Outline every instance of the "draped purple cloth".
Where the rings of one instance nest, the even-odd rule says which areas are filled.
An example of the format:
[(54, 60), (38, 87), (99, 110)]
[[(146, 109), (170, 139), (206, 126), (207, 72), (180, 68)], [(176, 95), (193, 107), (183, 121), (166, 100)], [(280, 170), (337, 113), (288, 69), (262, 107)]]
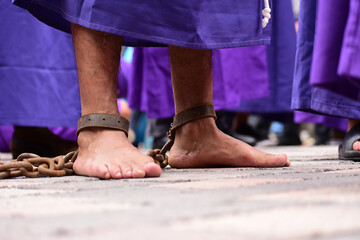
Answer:
[(77, 125), (77, 120), (81, 116), (79, 92), (75, 59), (71, 36), (50, 27), (38, 21), (26, 11), (11, 4), (10, 2), (2, 0), (0, 4), (0, 89), (0, 125), (12, 125), (46, 127), (53, 126), (72, 127)]
[(0, 97), (0, 125), (9, 125), (0, 127), (0, 151), (9, 151), (9, 146), (13, 131), (12, 125), (44, 127), (58, 127), (61, 131), (56, 132), (60, 137), (70, 140), (76, 140), (75, 131), (69, 127), (76, 128), (78, 118), (81, 116), (80, 101), (75, 59), (71, 36), (67, 34), (51, 28), (37, 20), (24, 10), (12, 5), (10, 2), (2, 0), (0, 4), (0, 85), (1, 92)]
[(211, 0), (160, 0), (156, 1), (140, 0), (124, 0), (120, 1), (110, 0), (15, 0), (14, 3), (28, 10), (41, 21), (64, 31), (70, 32), (70, 22), (76, 23), (85, 27), (101, 31), (124, 36), (124, 45), (147, 46), (157, 44), (173, 45), (190, 48), (213, 49), (268, 44), (270, 40), (271, 19), (270, 25), (263, 29), (261, 25), (262, 16), (261, 12), (264, 7), (264, 0), (229, 0), (225, 1)]
[[(348, 0), (343, 1), (329, 0), (324, 1), (320, 0), (319, 2), (317, 15), (318, 19), (316, 25), (316, 33), (314, 43), (313, 59), (310, 78), (310, 83), (311, 85), (320, 87), (351, 98), (357, 100), (359, 96), (359, 89), (352, 84), (351, 79), (351, 71), (360, 71), (360, 65), (356, 65), (356, 60), (353, 64), (349, 63), (357, 58), (352, 59), (351, 52), (356, 56), (355, 45), (360, 46), (360, 38), (354, 40), (356, 33), (360, 31), (360, 26), (356, 26), (357, 24), (347, 20), (354, 14), (360, 13), (360, 9), (352, 10), (350, 13), (350, 1)], [(341, 64), (340, 60), (344, 60), (342, 64), (350, 67), (342, 67), (343, 71), (346, 70), (350, 73), (342, 72), (349, 77), (342, 76), (338, 71)], [(346, 28), (358, 28), (353, 31), (345, 31)], [(360, 49), (356, 52), (360, 55)], [(352, 70), (351, 66), (356, 69), (357, 70)], [(342, 54), (342, 59), (340, 57)]]
[[(332, 0), (321, 0), (317, 1), (309, 0), (303, 0), (301, 3), (299, 21), (299, 30), (297, 46), (296, 63), (292, 102), (292, 108), (297, 110), (336, 117), (360, 119), (360, 105), (358, 81), (359, 79), (358, 71), (359, 71), (358, 57), (360, 53), (360, 39), (359, 37), (360, 25), (355, 23), (360, 21), (359, 14), (359, 0), (346, 0), (342, 1)], [(339, 129), (344, 129), (344, 120), (336, 126)]]
[(321, 124), (326, 126), (330, 128), (332, 128), (345, 132), (347, 131), (348, 121), (347, 119), (322, 115), (305, 112), (295, 111), (294, 117), (294, 121), (297, 123), (310, 123)]
[[(292, 112), (290, 107), (296, 42), (294, 23), (294, 17), (292, 11), (291, 1), (274, 1), (273, 7), (273, 20), (272, 43), (269, 47), (262, 46), (215, 50), (213, 52), (213, 102), (217, 110), (225, 110), (265, 113), (277, 113)], [(129, 102), (131, 107), (146, 112), (150, 118), (161, 118), (172, 117), (174, 113), (174, 107), (170, 74), (170, 67), (167, 49), (155, 48), (135, 49), (133, 62), (126, 64), (122, 70), (129, 80)]]
[[(269, 95), (269, 88), (268, 81), (265, 46), (257, 46), (255, 47), (249, 47), (232, 49), (214, 50), (213, 55), (213, 102), (217, 110), (233, 108), (239, 105), (240, 100), (265, 97)], [(128, 80), (128, 99), (131, 108), (146, 112), (148, 117), (153, 118), (165, 118), (174, 116), (174, 103), (172, 89), (169, 57), (167, 49), (161, 48), (138, 48), (134, 50), (133, 62), (127, 64), (123, 67), (122, 71)]]
[(232, 111), (265, 114), (277, 114), (292, 113), (291, 106), (292, 83), (293, 81), (295, 60), (296, 46), (296, 36), (294, 24), (294, 18), (291, 1), (287, 0), (279, 0), (273, 2), (272, 10), (273, 26), (271, 37), (271, 44), (267, 46), (265, 58), (266, 58), (268, 67), (269, 89), (269, 96), (262, 98), (250, 100), (244, 100), (235, 108)]

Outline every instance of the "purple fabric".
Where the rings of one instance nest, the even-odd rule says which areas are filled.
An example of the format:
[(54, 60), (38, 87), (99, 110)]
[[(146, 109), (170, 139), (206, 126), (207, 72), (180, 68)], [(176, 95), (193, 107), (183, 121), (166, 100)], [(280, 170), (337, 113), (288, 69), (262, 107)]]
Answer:
[(0, 87), (1, 91), (0, 98), (0, 125), (13, 125), (47, 127), (50, 126), (66, 126), (75, 127), (80, 116), (80, 101), (74, 52), (70, 35), (51, 28), (33, 18), (29, 13), (24, 10), (13, 5), (7, 1), (0, 1)]
[(12, 126), (0, 126), (0, 152), (9, 152), (10, 150), (10, 144), (14, 130)]
[(231, 110), (239, 112), (258, 113), (292, 113), (291, 106), (291, 100), (292, 86), (294, 71), (296, 47), (296, 36), (294, 24), (294, 17), (292, 9), (291, 1), (287, 0), (279, 0), (274, 2), (272, 10), (273, 26), (273, 30), (271, 34), (271, 45), (267, 47), (266, 55), (261, 56), (267, 58), (270, 93), (268, 97), (251, 100), (243, 100), (237, 107)]
[(350, 97), (354, 99), (358, 99), (358, 89), (353, 87), (351, 83), (347, 81), (347, 79), (340, 76), (337, 73), (343, 43), (343, 39), (349, 13), (349, 0), (342, 1), (334, 0), (320, 0), (319, 3), (317, 15), (316, 30), (316, 35), (314, 45), (313, 59), (310, 78), (310, 84), (314, 86), (318, 86), (343, 95)]
[[(8, 2), (0, 1), (0, 86), (1, 90), (0, 99), (0, 125), (15, 125), (26, 126), (49, 127), (52, 132), (64, 139), (76, 141), (76, 128), (78, 119), (81, 115), (80, 100), (75, 59), (71, 36), (49, 27), (33, 18), (28, 12), (15, 6)], [(8, 150), (12, 134), (2, 135), (0, 142)], [(123, 82), (121, 87), (126, 88)], [(121, 107), (119, 103), (119, 112)]]
[(213, 102), (217, 110), (221, 110), (230, 109), (238, 106), (241, 101), (265, 97), (269, 96), (269, 87), (268, 68), (266, 60), (266, 46), (258, 46), (256, 47), (246, 47), (233, 49), (217, 50), (213, 52)]
[(63, 139), (71, 141), (77, 141), (76, 130), (78, 129), (75, 127), (66, 128), (62, 127), (53, 127), (48, 129), (54, 134), (58, 136)]
[(172, 92), (169, 58), (167, 48), (135, 48), (132, 63), (127, 63), (128, 68), (122, 67), (121, 72), (122, 71), (128, 80), (128, 100), (130, 108), (142, 111), (147, 113), (148, 117), (155, 118), (164, 118), (173, 116), (174, 112), (174, 104)]
[[(348, 15), (344, 15), (343, 12), (348, 12), (349, 0), (345, 1), (327, 0), (320, 0), (318, 6), (316, 1), (308, 0), (301, 1), (299, 21), (299, 30), (297, 44), (296, 62), (292, 101), (292, 109), (314, 113), (338, 117), (360, 119), (360, 102), (357, 98), (359, 92), (357, 87), (356, 87), (348, 81), (349, 77), (340, 77), (336, 71), (342, 45), (342, 39), (339, 39), (338, 35), (343, 36), (345, 25), (343, 24)], [(319, 37), (333, 43), (332, 47), (328, 46), (327, 42), (316, 41)], [(334, 28), (331, 29), (331, 33), (325, 31), (327, 24), (333, 24)], [(313, 61), (313, 53), (317, 55), (318, 62)], [(342, 23), (342, 28), (339, 27), (338, 21)], [(310, 85), (310, 81), (317, 84), (315, 85)], [(330, 17), (328, 13), (335, 14)], [(327, 38), (321, 37), (326, 34)], [(317, 17), (317, 8), (319, 8), (318, 13)], [(326, 48), (328, 52), (324, 52)]]
[[(277, 113), (292, 112), (290, 107), (296, 40), (291, 1), (274, 1), (273, 10), (273, 21), (272, 42), (266, 51), (265, 46), (232, 49), (226, 50), (215, 50), (213, 55), (214, 96), (213, 100), (216, 109), (230, 109), (234, 111), (265, 113)], [(170, 68), (167, 50), (161, 49), (136, 49), (134, 59), (131, 64), (132, 70), (126, 74), (129, 80), (129, 103), (132, 108), (144, 111), (152, 118), (159, 118), (172, 117), (174, 113), (174, 107), (170, 77)], [(269, 77), (270, 81), (270, 96), (269, 93)], [(270, 68), (268, 73), (268, 63)]]
[[(118, 92), (117, 97), (120, 98), (127, 98), (128, 92), (127, 94), (128, 88), (128, 83), (127, 76), (123, 75), (130, 70), (128, 70), (126, 69), (130, 67), (129, 64), (128, 65), (122, 57), (121, 60), (120, 65), (123, 70), (119, 70), (118, 74), (117, 89)], [(119, 110), (120, 112), (120, 104), (118, 100), (118, 104)]]
[(347, 119), (334, 117), (327, 116), (316, 114), (309, 113), (305, 112), (295, 111), (294, 116), (294, 121), (297, 123), (312, 123), (321, 124), (326, 126), (330, 128), (332, 128), (345, 132), (347, 131), (348, 121)]
[(212, 49), (269, 44), (271, 24), (264, 29), (261, 27), (262, 16), (261, 12), (264, 7), (264, 0), (229, 0), (225, 1), (211, 0), (174, 0), (170, 1), (126, 0), (119, 1), (111, 0), (15, 0), (14, 3), (27, 9), (40, 20), (48, 24), (64, 31), (70, 32), (70, 25), (68, 21), (93, 29), (124, 36), (124, 44), (136, 46), (149, 46), (149, 41), (153, 43), (175, 45), (190, 48), (201, 48)]
[[(240, 100), (258, 98), (268, 96), (268, 85), (267, 66), (265, 56), (265, 46), (258, 46), (256, 47), (251, 47), (231, 49), (214, 50), (213, 55), (213, 102), (217, 110), (233, 108), (239, 105)], [(161, 48), (136, 48), (134, 52), (133, 60), (130, 64), (130, 68), (123, 68), (123, 71), (129, 81), (128, 100), (131, 108), (146, 112), (148, 117), (153, 118), (165, 118), (174, 116), (174, 103), (172, 91), (170, 67), (169, 58), (167, 49)]]
[(360, 40), (359, 42), (360, 36), (360, 0), (350, 0), (349, 16), (348, 16), (343, 42), (338, 69), (339, 75), (347, 77), (351, 79), (354, 84), (359, 88), (360, 70)]

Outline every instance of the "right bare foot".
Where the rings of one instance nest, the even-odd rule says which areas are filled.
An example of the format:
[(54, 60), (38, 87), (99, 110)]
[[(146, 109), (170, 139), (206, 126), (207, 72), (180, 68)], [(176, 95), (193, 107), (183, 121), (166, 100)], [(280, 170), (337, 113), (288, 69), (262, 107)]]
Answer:
[(82, 130), (78, 136), (79, 154), (74, 164), (73, 168), (76, 174), (80, 175), (103, 178), (104, 179), (116, 178), (114, 179), (127, 178), (159, 177), (161, 174), (161, 169), (158, 165), (154, 163), (153, 159), (141, 153), (130, 143), (128, 141), (125, 134), (122, 131), (97, 128)]
[(174, 144), (170, 151), (169, 161), (170, 167), (181, 168), (214, 167), (224, 166), (231, 167), (285, 167), (290, 166), (290, 162), (285, 154), (275, 155), (263, 152), (254, 148), (247, 144), (225, 134), (218, 129), (213, 118), (203, 118), (188, 123), (178, 128), (176, 131)]

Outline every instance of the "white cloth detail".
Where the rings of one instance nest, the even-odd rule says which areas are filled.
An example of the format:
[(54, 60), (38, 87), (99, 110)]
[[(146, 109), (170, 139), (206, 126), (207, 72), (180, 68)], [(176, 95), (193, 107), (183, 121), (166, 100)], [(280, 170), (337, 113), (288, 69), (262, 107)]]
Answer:
[(264, 18), (262, 20), (262, 27), (264, 28), (266, 27), (268, 23), (270, 18), (271, 18), (271, 9), (269, 4), (269, 0), (264, 0), (264, 7), (266, 7), (262, 10), (262, 14)]

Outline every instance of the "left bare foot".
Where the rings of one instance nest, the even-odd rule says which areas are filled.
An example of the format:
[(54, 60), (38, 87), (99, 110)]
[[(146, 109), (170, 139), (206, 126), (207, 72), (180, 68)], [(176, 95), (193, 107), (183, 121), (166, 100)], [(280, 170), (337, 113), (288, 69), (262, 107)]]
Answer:
[(285, 154), (275, 155), (263, 152), (254, 148), (247, 144), (231, 137), (225, 134), (218, 129), (213, 118), (203, 118), (188, 123), (178, 128), (175, 135), (175, 142), (170, 151), (169, 162), (170, 166), (176, 168), (185, 168), (208, 167), (222, 166), (239, 167), (285, 167), (290, 166), (290, 162)]
[(153, 159), (139, 152), (133, 145), (129, 143), (124, 132), (120, 131), (100, 128), (92, 128), (81, 131), (78, 138), (79, 151), (79, 155), (74, 164), (73, 168), (76, 174), (85, 176), (98, 177), (102, 179), (106, 179), (115, 178), (113, 179), (128, 178), (160, 177), (161, 173), (161, 170), (159, 166), (154, 163)]

